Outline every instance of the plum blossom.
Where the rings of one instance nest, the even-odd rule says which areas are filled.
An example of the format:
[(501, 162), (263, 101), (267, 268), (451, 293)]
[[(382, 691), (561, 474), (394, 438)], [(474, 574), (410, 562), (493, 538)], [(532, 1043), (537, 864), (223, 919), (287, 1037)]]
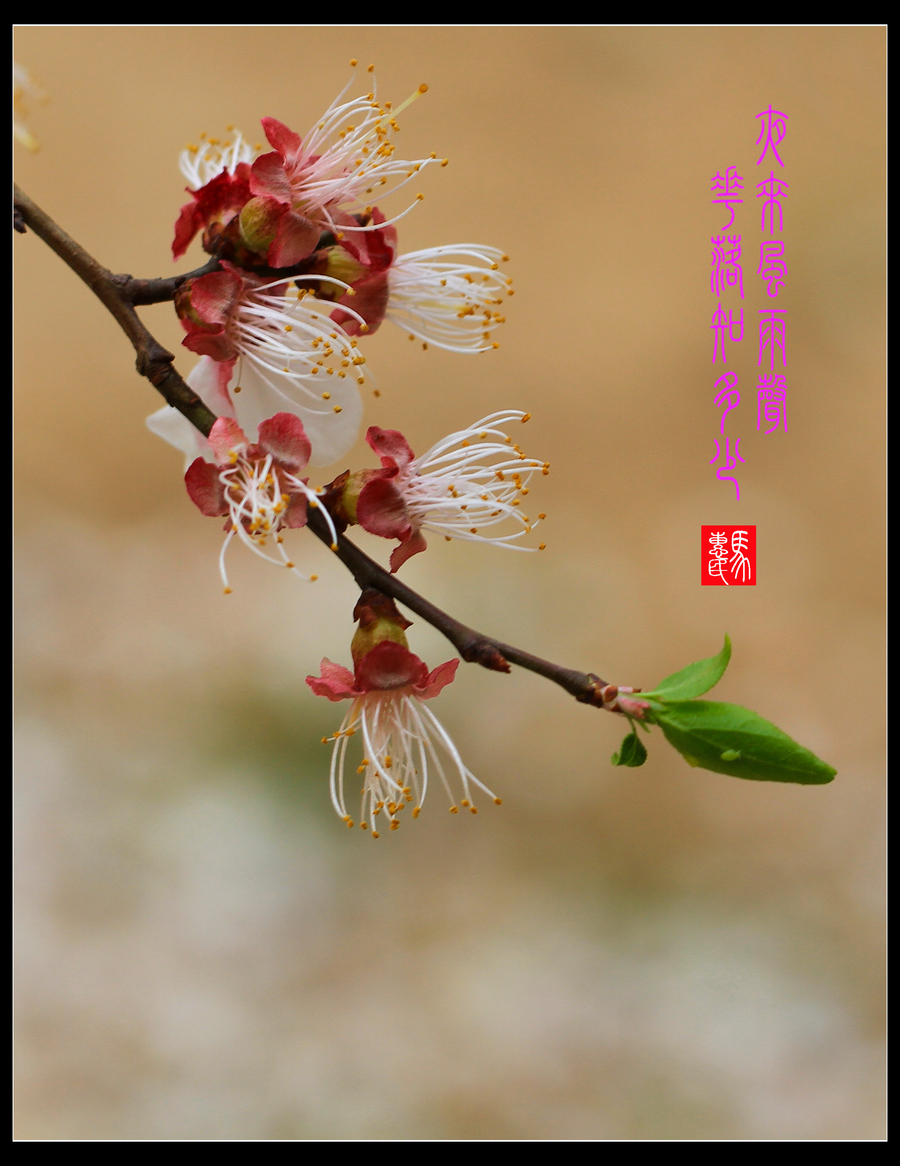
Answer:
[[(304, 579), (311, 578), (300, 573), (285, 551), (281, 531), (287, 528), (300, 528), (307, 523), (307, 506), (318, 506), (317, 492), (308, 485), (308, 479), (298, 477), (309, 461), (311, 446), (300, 420), (290, 413), (277, 413), (259, 426), (259, 442), (251, 444), (238, 424), (231, 418), (218, 417), (209, 433), (208, 444), (215, 459), (214, 465), (201, 456), (195, 459), (187, 469), (185, 481), (189, 495), (203, 514), (213, 517), (227, 516), (225, 541), (220, 556), (220, 569), (226, 593), (230, 592), (224, 561), (227, 548), (235, 534), (257, 554), (271, 562), (287, 567)], [(280, 558), (275, 558), (264, 549), (272, 541)], [(329, 516), (322, 508), (336, 542), (336, 535)]]
[[(423, 529), (458, 538), (490, 543), (519, 550), (531, 550), (516, 543), (545, 517), (543, 513), (533, 519), (522, 512), (522, 501), (529, 492), (529, 481), (535, 472), (549, 473), (549, 463), (528, 458), (499, 426), (528, 421), (530, 415), (509, 409), (488, 416), (469, 428), (449, 435), (417, 459), (402, 433), (373, 426), (367, 431), (367, 442), (381, 458), (382, 470), (362, 470), (332, 484), (340, 493), (336, 511), (345, 521), (360, 524), (372, 534), (401, 540), (390, 556), (391, 571), (396, 571), (409, 557), (426, 549)], [(497, 525), (504, 525), (504, 533), (490, 533)], [(510, 523), (519, 529), (508, 531)]]
[[(224, 261), (221, 270), (187, 282), (179, 291), (175, 303), (187, 334), (183, 344), (202, 358), (186, 381), (214, 413), (234, 419), (249, 433), (278, 411), (289, 411), (299, 417), (312, 444), (312, 465), (326, 465), (341, 457), (355, 441), (363, 410), (358, 386), (364, 383), (363, 359), (354, 340), (325, 314), (322, 304), (289, 279), (265, 281)], [(151, 429), (191, 456), (206, 452), (180, 414), (166, 407), (147, 420)]]
[[(374, 92), (344, 101), (350, 82), (304, 139), (276, 118), (262, 118), (262, 126), (273, 151), (257, 158), (251, 167), (250, 184), (253, 195), (241, 212), (240, 230), (244, 244), (265, 257), (270, 267), (294, 266), (317, 249), (322, 232), (331, 231), (339, 241), (347, 232), (358, 234), (374, 229), (354, 217), (355, 212), (371, 213), (367, 197), (387, 185), (386, 194), (403, 186), (423, 167), (437, 160), (436, 154), (412, 162), (396, 157), (392, 136), (399, 128), (395, 117), (404, 106), (393, 112), (390, 103), (379, 103)], [(395, 222), (423, 197), (420, 193)]]
[(360, 626), (353, 640), (354, 672), (323, 658), (320, 677), (306, 677), (313, 692), (335, 702), (347, 699), (353, 701), (339, 729), (323, 743), (334, 742), (330, 772), (331, 799), (337, 814), (351, 827), (355, 824), (346, 809), (345, 778), (349, 740), (359, 734), (363, 757), (355, 772), (363, 778), (360, 825), (378, 838), (378, 817), (383, 813), (393, 831), (400, 826), (399, 814), (411, 804), (411, 816), (417, 817), (424, 802), (430, 777), (437, 775), (449, 796), (451, 813), (458, 813), (461, 807), (474, 814), (473, 791), (476, 787), (499, 805), (501, 801), (466, 768), (449, 735), (425, 703), (453, 681), (459, 660), (446, 661), (430, 672), (422, 660), (409, 651), (404, 630), (409, 625), (390, 600), (376, 592), (364, 592), (354, 612)]
[(176, 224), (172, 249), (175, 260), (183, 255), (198, 231), (204, 230), (204, 245), (207, 250), (216, 251), (215, 242), (223, 230), (236, 220), (244, 206), (252, 196), (250, 185), (250, 164), (260, 152), (261, 147), (251, 147), (239, 131), (235, 131), (231, 141), (201, 136), (202, 146), (189, 145), (179, 158), (180, 169), (187, 180), (192, 201), (182, 207)]
[(512, 292), (510, 279), (499, 273), (499, 263), (507, 258), (499, 249), (477, 244), (455, 244), (397, 255), (397, 233), (376, 206), (365, 219), (378, 228), (366, 237), (349, 239), (323, 251), (316, 269), (350, 285), (344, 293), (334, 286), (317, 291), (320, 296), (337, 300), (337, 306), (330, 317), (352, 336), (365, 332), (372, 335), (386, 318), (416, 339), (455, 352), (478, 352), (499, 346), (491, 340), (492, 331), (506, 319), (497, 309)]

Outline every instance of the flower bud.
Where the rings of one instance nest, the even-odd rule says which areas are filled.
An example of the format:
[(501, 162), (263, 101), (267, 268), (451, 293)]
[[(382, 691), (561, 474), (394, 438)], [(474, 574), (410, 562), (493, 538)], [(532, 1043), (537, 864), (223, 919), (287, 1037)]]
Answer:
[(393, 600), (375, 589), (369, 588), (363, 591), (353, 613), (354, 619), (358, 621), (358, 626), (351, 643), (351, 650), (354, 662), (357, 667), (362, 659), (378, 644), (384, 641), (391, 641), (408, 650), (408, 642), (404, 630), (412, 625), (397, 609)]
[(240, 233), (242, 241), (252, 251), (265, 255), (276, 236), (279, 223), (287, 208), (270, 197), (253, 197), (245, 204), (240, 214)]

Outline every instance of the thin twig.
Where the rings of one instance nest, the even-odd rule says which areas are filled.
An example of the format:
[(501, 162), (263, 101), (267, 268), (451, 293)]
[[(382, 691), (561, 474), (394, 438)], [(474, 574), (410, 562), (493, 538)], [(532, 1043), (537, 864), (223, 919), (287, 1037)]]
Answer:
[[(16, 186), (15, 193), (14, 223), (16, 230), (32, 229), (92, 290), (121, 326), (135, 349), (137, 371), (150, 380), (169, 404), (179, 410), (202, 434), (208, 435), (217, 418), (173, 368), (174, 357), (152, 336), (137, 316), (134, 306), (170, 300), (184, 281), (219, 269), (215, 258), (195, 271), (166, 279), (139, 280), (127, 275), (116, 275), (103, 267)], [(517, 664), (558, 684), (579, 701), (597, 707), (612, 706), (618, 690), (592, 673), (564, 668), (481, 633), (451, 617), (376, 563), (342, 534), (338, 535), (336, 556), (349, 569), (361, 589), (374, 588), (391, 597), (437, 629), (452, 643), (463, 659), (495, 671), (510, 672), (510, 664)], [(309, 508), (308, 528), (327, 545), (333, 546), (330, 528), (320, 510)]]

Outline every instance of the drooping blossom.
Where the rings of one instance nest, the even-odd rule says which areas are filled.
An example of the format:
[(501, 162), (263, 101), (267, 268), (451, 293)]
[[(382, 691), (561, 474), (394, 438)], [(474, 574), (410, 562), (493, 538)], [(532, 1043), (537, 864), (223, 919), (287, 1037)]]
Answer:
[[(542, 513), (533, 519), (523, 512), (523, 503), (530, 490), (529, 481), (535, 472), (549, 473), (548, 463), (528, 458), (500, 427), (515, 421), (526, 422), (530, 415), (511, 410), (491, 414), (469, 428), (449, 435), (417, 459), (402, 433), (373, 426), (367, 432), (367, 442), (380, 457), (382, 469), (358, 471), (334, 482), (335, 510), (345, 522), (360, 524), (372, 534), (401, 540), (389, 559), (394, 572), (411, 556), (427, 548), (422, 531), (428, 529), (445, 536), (484, 542), (519, 550), (531, 550), (516, 543), (546, 516)], [(492, 533), (500, 525), (504, 532)]]
[(211, 252), (217, 252), (216, 242), (221, 234), (238, 216), (252, 196), (250, 185), (250, 164), (260, 151), (248, 143), (239, 131), (235, 131), (231, 140), (202, 137), (200, 147), (191, 145), (180, 155), (180, 169), (187, 180), (191, 201), (182, 207), (176, 224), (172, 249), (175, 260), (182, 256), (197, 233), (204, 230), (204, 247)]
[(499, 273), (499, 263), (506, 258), (500, 249), (474, 244), (457, 244), (397, 255), (397, 233), (376, 206), (364, 219), (378, 228), (365, 236), (353, 236), (318, 253), (316, 269), (349, 285), (349, 291), (343, 292), (336, 286), (322, 288), (318, 295), (336, 300), (337, 306), (330, 316), (352, 336), (363, 332), (373, 334), (386, 318), (416, 339), (455, 352), (478, 352), (499, 346), (491, 338), (493, 330), (506, 320), (501, 311), (505, 295), (512, 295), (511, 280)]
[[(304, 139), (280, 121), (271, 117), (262, 118), (262, 126), (273, 151), (254, 160), (249, 178), (253, 197), (242, 210), (240, 224), (242, 240), (250, 249), (264, 255), (269, 266), (282, 267), (299, 263), (317, 249), (322, 232), (332, 231), (337, 239), (372, 230), (353, 216), (359, 212), (370, 213), (369, 198), (377, 189), (384, 195), (405, 186), (421, 168), (437, 160), (436, 154), (413, 162), (396, 157), (392, 137), (399, 129), (395, 118), (402, 108), (392, 112), (391, 103), (380, 103), (373, 92), (345, 101), (348, 85)], [(423, 196), (418, 194), (412, 204), (393, 221), (405, 214)]]
[(477, 788), (499, 805), (500, 800), (465, 767), (452, 740), (425, 702), (435, 697), (454, 679), (459, 660), (447, 661), (430, 672), (422, 660), (409, 651), (404, 629), (409, 626), (389, 598), (369, 589), (363, 593), (353, 615), (360, 622), (352, 644), (354, 672), (323, 658), (320, 677), (306, 677), (313, 692), (334, 702), (349, 699), (352, 703), (339, 729), (323, 742), (334, 741), (330, 771), (331, 800), (337, 813), (351, 828), (354, 823), (346, 808), (345, 779), (348, 749), (351, 739), (358, 735), (363, 755), (355, 773), (363, 778), (360, 826), (378, 837), (378, 818), (383, 814), (393, 831), (400, 826), (399, 814), (410, 805), (412, 817), (417, 817), (426, 797), (429, 780), (437, 776), (447, 792), (452, 814), (463, 808), (476, 814), (472, 791)]
[[(177, 293), (176, 306), (187, 334), (183, 344), (202, 358), (186, 381), (216, 415), (233, 418), (248, 433), (277, 412), (289, 411), (299, 417), (312, 444), (312, 465), (327, 465), (343, 455), (354, 442), (363, 412), (358, 388), (365, 380), (356, 341), (330, 319), (321, 303), (288, 279), (265, 281), (224, 261), (221, 270), (187, 282)], [(192, 456), (204, 451), (188, 422), (168, 406), (147, 420), (153, 430)]]
[[(219, 417), (210, 431), (208, 443), (216, 462), (212, 464), (202, 456), (195, 459), (186, 471), (185, 482), (190, 497), (205, 516), (227, 517), (225, 541), (220, 556), (220, 569), (226, 593), (230, 591), (224, 563), (226, 549), (235, 535), (254, 552), (269, 561), (287, 567), (304, 579), (309, 578), (298, 571), (285, 550), (281, 533), (284, 529), (304, 527), (307, 521), (307, 506), (319, 506), (317, 492), (308, 485), (308, 479), (299, 476), (309, 461), (311, 447), (301, 422), (294, 414), (278, 413), (259, 425), (259, 442), (251, 443), (234, 419)], [(331, 519), (323, 509), (336, 543), (336, 536)], [(277, 552), (277, 558), (265, 549), (271, 544)]]

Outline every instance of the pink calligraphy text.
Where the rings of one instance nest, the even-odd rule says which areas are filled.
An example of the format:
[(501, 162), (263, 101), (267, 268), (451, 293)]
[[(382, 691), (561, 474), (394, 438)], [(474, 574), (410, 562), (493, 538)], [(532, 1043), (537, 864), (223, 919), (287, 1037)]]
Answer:
[(743, 299), (742, 268), (740, 263), (741, 251), (741, 236), (715, 236), (711, 238), (712, 252), (711, 290), (713, 295), (720, 299), (726, 286), (738, 286), (741, 298)]
[(770, 105), (768, 109), (756, 115), (761, 121), (760, 133), (756, 145), (763, 143), (763, 150), (756, 164), (761, 164), (765, 156), (767, 150), (771, 150), (779, 164), (784, 167), (784, 163), (778, 153), (776, 148), (782, 141), (786, 132), (786, 122), (789, 116), (776, 110)]
[(743, 189), (743, 179), (737, 172), (736, 167), (732, 166), (727, 168), (724, 176), (717, 172), (712, 181), (711, 191), (713, 195), (712, 203), (726, 205), (730, 211), (730, 219), (723, 229), (728, 230), (733, 224), (736, 206), (744, 201), (736, 192)]
[[(717, 354), (721, 353), (722, 363), (727, 363), (725, 352), (725, 337), (727, 332), (732, 342), (740, 342), (743, 338), (743, 309), (739, 308), (739, 315), (736, 320), (730, 308), (726, 313), (720, 303), (713, 314), (710, 327), (714, 332), (714, 350), (712, 364), (716, 363)], [(735, 336), (735, 328), (737, 324), (738, 331)]]
[(780, 351), (782, 367), (786, 367), (785, 336), (786, 322), (784, 318), (786, 314), (786, 309), (767, 308), (760, 310), (757, 365), (762, 366), (767, 348), (769, 353), (769, 363), (770, 371), (774, 371), (776, 350)]
[(770, 427), (765, 430), (765, 436), (773, 432), (781, 425), (786, 433), (786, 375), (772, 372), (760, 372), (757, 390), (758, 413), (757, 422), (757, 431), (760, 431), (763, 422)]
[(711, 466), (723, 456), (723, 464), (716, 469), (716, 476), (719, 481), (732, 481), (736, 492), (736, 500), (740, 501), (740, 491), (737, 478), (731, 475), (737, 467), (738, 462), (745, 463), (745, 459), (740, 454), (738, 449), (740, 438), (735, 439), (732, 445), (730, 438), (726, 436), (724, 440), (725, 448), (724, 456), (721, 452), (719, 438), (714, 438), (717, 452), (714, 458), (709, 461)]

